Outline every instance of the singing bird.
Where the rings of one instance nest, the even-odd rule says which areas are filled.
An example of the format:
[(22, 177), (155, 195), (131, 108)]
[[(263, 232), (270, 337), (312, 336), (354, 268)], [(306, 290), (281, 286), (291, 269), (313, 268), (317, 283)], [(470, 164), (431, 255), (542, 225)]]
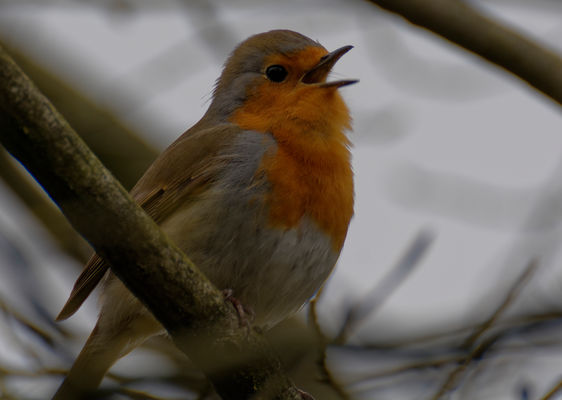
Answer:
[[(317, 42), (299, 33), (287, 30), (274, 30), (252, 36), (234, 48), (214, 89), (212, 102), (202, 119), (170, 145), (152, 164), (131, 191), (131, 195), (218, 288), (229, 291), (245, 308), (253, 311), (255, 325), (267, 329), (294, 313), (315, 294), (330, 274), (340, 254), (353, 213), (354, 193), (349, 140), (345, 134), (350, 128), (351, 117), (338, 89), (358, 81), (354, 80), (326, 80), (338, 59), (353, 47), (349, 45), (330, 52)], [(108, 269), (108, 264), (96, 254), (86, 264), (57, 320), (66, 319), (76, 311), (98, 283), (102, 281), (101, 307), (98, 322), (54, 398), (67, 399), (95, 389), (115, 362), (151, 336), (164, 333), (164, 329), (149, 312)]]

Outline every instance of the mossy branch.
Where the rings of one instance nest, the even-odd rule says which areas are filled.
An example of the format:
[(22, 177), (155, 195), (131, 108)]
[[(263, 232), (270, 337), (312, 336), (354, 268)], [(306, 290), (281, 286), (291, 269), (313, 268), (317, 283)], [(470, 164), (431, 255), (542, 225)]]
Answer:
[(96, 251), (112, 265), (112, 270), (151, 311), (167, 330), (178, 347), (188, 355), (207, 375), (220, 395), (225, 399), (266, 398), (285, 399), (299, 399), (300, 395), (285, 373), (278, 359), (270, 354), (268, 345), (259, 333), (239, 329), (238, 320), (233, 308), (224, 303), (222, 295), (142, 210), (93, 154), (48, 100), (37, 89), (4, 50), (0, 47), (0, 141), (13, 156), (18, 159), (44, 188), (76, 230), (89, 241)]

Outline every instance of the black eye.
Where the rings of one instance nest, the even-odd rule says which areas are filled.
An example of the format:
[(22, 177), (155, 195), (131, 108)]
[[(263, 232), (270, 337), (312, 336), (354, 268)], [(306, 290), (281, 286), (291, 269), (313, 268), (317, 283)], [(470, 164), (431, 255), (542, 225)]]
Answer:
[(274, 82), (282, 82), (286, 77), (288, 73), (286, 69), (282, 66), (280, 65), (271, 65), (273, 66), (269, 66), (266, 70), (266, 75), (268, 79)]

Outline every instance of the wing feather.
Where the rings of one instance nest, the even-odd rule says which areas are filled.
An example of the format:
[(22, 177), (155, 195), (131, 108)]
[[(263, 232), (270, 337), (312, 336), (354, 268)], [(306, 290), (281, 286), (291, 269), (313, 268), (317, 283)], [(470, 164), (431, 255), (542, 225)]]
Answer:
[[(200, 129), (192, 128), (182, 135), (161, 154), (149, 168), (131, 191), (131, 195), (155, 222), (159, 224), (163, 221), (180, 206), (185, 206), (190, 199), (203, 190), (208, 183), (213, 177), (222, 161), (217, 155), (224, 147), (228, 145), (241, 130), (234, 124), (224, 124), (208, 129)], [(75, 313), (101, 280), (109, 268), (109, 264), (95, 253), (87, 263), (77, 280), (67, 301), (55, 320), (65, 320)]]

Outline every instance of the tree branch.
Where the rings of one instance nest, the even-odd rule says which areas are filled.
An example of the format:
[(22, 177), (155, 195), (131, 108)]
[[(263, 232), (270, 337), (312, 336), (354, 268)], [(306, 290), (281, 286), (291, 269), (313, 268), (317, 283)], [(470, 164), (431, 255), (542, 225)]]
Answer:
[(102, 162), (128, 191), (158, 155), (159, 151), (147, 143), (134, 131), (124, 125), (115, 114), (103, 105), (92, 100), (84, 93), (69, 84), (34, 61), (19, 50), (0, 41), (0, 44), (36, 86), (50, 101)]
[(98, 253), (112, 265), (112, 270), (149, 309), (165, 327), (178, 347), (209, 377), (218, 393), (225, 399), (265, 398), (286, 399), (300, 399), (298, 391), (284, 372), (278, 359), (271, 355), (267, 344), (260, 334), (238, 329), (238, 320), (232, 307), (226, 305), (221, 294), (142, 210), (92, 153), (52, 105), (36, 88), (0, 46), (0, 143), (31, 172), (61, 209), (69, 221), (93, 246)]
[(4, 149), (0, 149), (0, 179), (5, 183), (36, 218), (49, 233), (51, 237), (59, 247), (63, 251), (74, 258), (81, 263), (85, 262), (91, 255), (91, 249), (87, 244), (76, 232), (60, 212), (34, 182), (23, 172), (18, 169), (16, 164), (10, 156)]
[(562, 105), (562, 57), (527, 38), (487, 17), (461, 0), (369, 0), (373, 3), (387, 10), (397, 14), (414, 24), (429, 30), (495, 64), (517, 76), (558, 103)]

